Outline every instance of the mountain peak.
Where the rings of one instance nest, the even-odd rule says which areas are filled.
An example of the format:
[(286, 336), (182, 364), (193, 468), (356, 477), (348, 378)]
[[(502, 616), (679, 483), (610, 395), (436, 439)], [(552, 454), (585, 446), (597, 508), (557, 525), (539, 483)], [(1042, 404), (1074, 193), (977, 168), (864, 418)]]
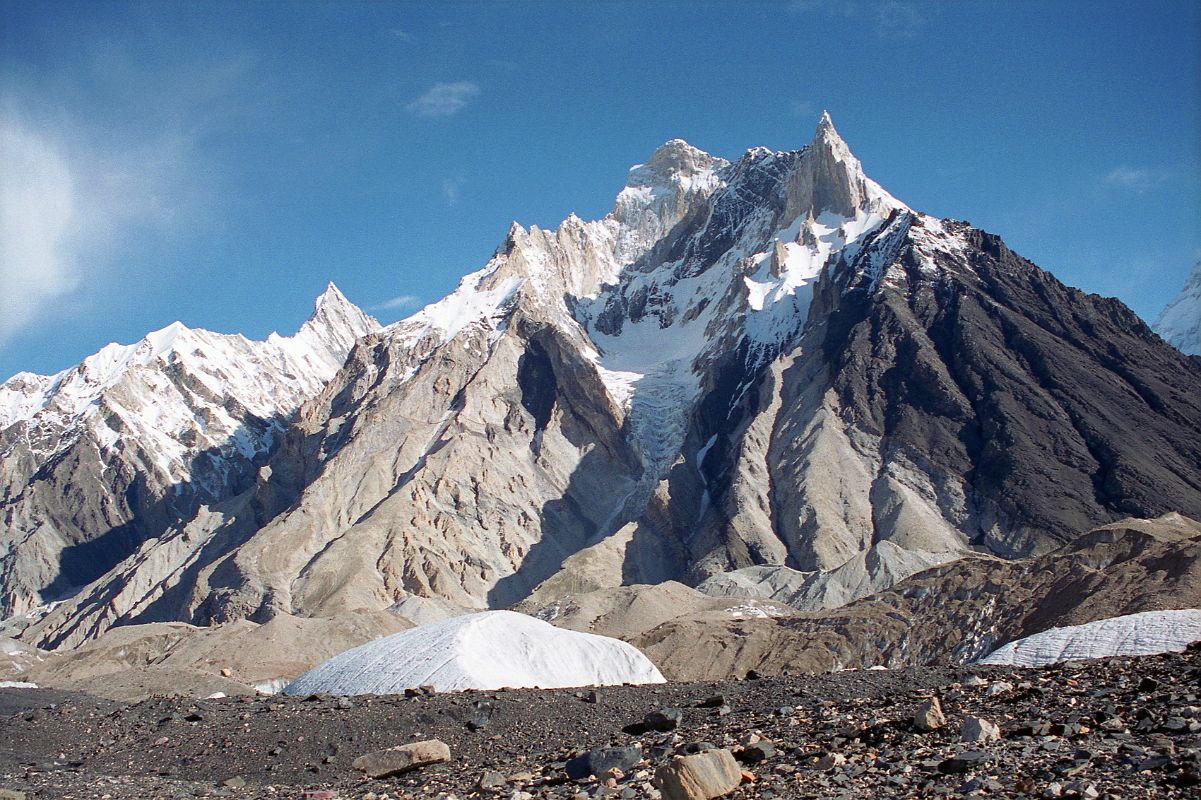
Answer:
[(314, 312), (292, 339), (316, 342), (318, 351), (328, 351), (336, 354), (335, 360), (344, 359), (358, 337), (380, 329), (379, 322), (363, 311), (343, 295), (333, 282), (329, 282), (324, 292), (314, 300)]
[(860, 164), (837, 131), (828, 112), (823, 111), (815, 130), (814, 136), (799, 165), (791, 183), (789, 195), (789, 214), (793, 218), (809, 213), (816, 217), (827, 211), (843, 217), (854, 218), (861, 212), (877, 213), (886, 217), (889, 210), (907, 208), (865, 175)]
[(858, 168), (858, 162), (852, 154), (848, 145), (835, 128), (831, 117), (827, 111), (823, 111), (816, 128), (810, 147), (815, 150), (824, 151), (838, 161), (852, 160)]
[(691, 145), (682, 139), (676, 138), (666, 142), (655, 150), (648, 161), (644, 164), (637, 165), (631, 169), (629, 185), (644, 185), (678, 176), (686, 178), (713, 169), (721, 160)]
[(327, 284), (326, 289), (314, 300), (314, 312), (318, 312), (327, 306), (339, 306), (352, 305), (349, 300), (345, 297), (332, 281)]
[(1199, 261), (1186, 281), (1181, 291), (1164, 309), (1152, 327), (1163, 339), (1186, 354), (1201, 356), (1201, 261)]

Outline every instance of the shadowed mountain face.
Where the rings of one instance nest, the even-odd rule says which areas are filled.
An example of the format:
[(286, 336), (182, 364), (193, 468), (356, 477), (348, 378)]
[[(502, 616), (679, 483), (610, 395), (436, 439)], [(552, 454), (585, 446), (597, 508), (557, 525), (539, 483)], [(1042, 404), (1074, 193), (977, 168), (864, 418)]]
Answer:
[(183, 514), (171, 534), (95, 574), (92, 582), (31, 627), (27, 636), (47, 644), (74, 644), (120, 622), (176, 619), (200, 623), (288, 614), (328, 616), (354, 608), (386, 608), (412, 594), (479, 608), (635, 583), (693, 582), (769, 565), (801, 575), (815, 608), (844, 603), (977, 549), (1008, 558), (1051, 550), (1073, 532), (1129, 515), (1201, 514), (1201, 364), (1168, 346), (1120, 303), (1071, 290), (971, 225), (915, 213), (867, 177), (826, 116), (809, 146), (791, 153), (755, 148), (731, 164), (674, 139), (634, 169), (608, 217), (593, 222), (570, 217), (553, 232), (514, 225), (493, 258), (449, 296), (394, 326), (362, 336), (332, 380), (301, 407), (235, 490)]

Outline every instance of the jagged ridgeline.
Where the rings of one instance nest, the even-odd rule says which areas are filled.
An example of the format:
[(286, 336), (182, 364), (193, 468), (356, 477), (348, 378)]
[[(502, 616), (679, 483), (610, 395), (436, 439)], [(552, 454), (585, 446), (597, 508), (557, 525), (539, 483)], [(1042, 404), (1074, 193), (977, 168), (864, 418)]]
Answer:
[(129, 349), (111, 347), (58, 377), (18, 376), (0, 388), (1, 614), (64, 601), (34, 620), (25, 638), (49, 646), (78, 644), (119, 623), (179, 619), (198, 623), (387, 608), (418, 595), (477, 609), (543, 602), (590, 589), (678, 580), (717, 594), (760, 586), (802, 609), (841, 605), (973, 551), (1011, 558), (1048, 552), (1078, 532), (1127, 516), (1201, 513), (1201, 364), (1166, 344), (1120, 302), (1070, 289), (978, 228), (914, 211), (871, 181), (825, 115), (808, 147), (785, 153), (756, 148), (730, 163), (673, 139), (632, 170), (609, 215), (593, 222), (571, 216), (553, 231), (513, 226), (493, 257), (446, 298), (383, 330), (331, 289), (300, 334), (261, 342), (170, 328)]

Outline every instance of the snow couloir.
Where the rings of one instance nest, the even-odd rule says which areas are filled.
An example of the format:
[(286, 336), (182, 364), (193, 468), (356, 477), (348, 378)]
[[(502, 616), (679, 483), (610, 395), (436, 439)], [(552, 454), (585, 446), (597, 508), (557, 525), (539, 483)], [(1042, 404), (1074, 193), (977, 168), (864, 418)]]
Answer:
[(578, 686), (661, 683), (665, 680), (655, 665), (633, 646), (613, 638), (560, 629), (528, 615), (507, 611), (486, 611), (421, 626), (353, 648), (315, 667), (288, 685), (283, 692), (293, 695), (324, 693), (339, 695), (388, 694), (428, 684), (443, 692), (468, 689), (531, 688), (561, 688)]

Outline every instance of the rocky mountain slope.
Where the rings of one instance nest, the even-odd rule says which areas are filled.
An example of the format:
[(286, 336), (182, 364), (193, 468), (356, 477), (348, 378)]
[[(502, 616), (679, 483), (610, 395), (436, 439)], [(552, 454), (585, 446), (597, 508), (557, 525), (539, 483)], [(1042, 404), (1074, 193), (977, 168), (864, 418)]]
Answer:
[(1166, 341), (1185, 353), (1191, 355), (1201, 356), (1201, 262), (1197, 263), (1181, 291), (1165, 308), (1154, 325), (1154, 330)]
[[(610, 214), (593, 222), (571, 216), (553, 231), (513, 226), (491, 260), (444, 299), (391, 327), (363, 336), (325, 388), (315, 394), (223, 499), (170, 513), (184, 532), (70, 581), (90, 584), (30, 626), (25, 638), (49, 647), (84, 642), (113, 624), (172, 619), (200, 624), (279, 615), (328, 616), (356, 608), (387, 608), (414, 596), (440, 598), (466, 608), (496, 607), (636, 583), (740, 581), (749, 567), (796, 572), (813, 609), (837, 605), (891, 586), (913, 573), (978, 552), (1009, 558), (1050, 552), (1076, 532), (1129, 515), (1148, 517), (1172, 511), (1201, 516), (1201, 365), (1168, 346), (1121, 303), (1069, 289), (982, 230), (913, 211), (870, 179), (825, 115), (809, 145), (791, 153), (755, 148), (730, 163), (674, 139), (633, 169)], [(48, 550), (44, 571), (53, 574), (58, 551)]]
[(0, 618), (22, 613), (42, 604), (70, 596), (132, 556), (154, 562), (166, 569), (204, 536), (181, 532), (185, 525), (197, 532), (221, 523), (220, 502), (252, 486), (265, 456), (275, 448), (297, 407), (332, 379), (357, 339), (379, 325), (352, 304), (331, 284), (316, 301), (313, 315), (292, 337), (271, 336), (263, 342), (186, 327), (177, 322), (132, 345), (110, 344), (75, 367), (50, 377), (21, 373), (0, 385)]
[(1157, 520), (1125, 520), (1092, 530), (1051, 553), (1013, 561), (974, 555), (909, 577), (892, 588), (830, 611), (737, 618), (711, 612), (685, 614), (631, 639), (647, 654), (671, 680), (709, 680), (754, 670), (763, 674), (855, 668), (967, 664), (986, 656), (1001, 645), (1056, 627), (1075, 625), (1148, 611), (1201, 608), (1201, 523), (1173, 514)]

